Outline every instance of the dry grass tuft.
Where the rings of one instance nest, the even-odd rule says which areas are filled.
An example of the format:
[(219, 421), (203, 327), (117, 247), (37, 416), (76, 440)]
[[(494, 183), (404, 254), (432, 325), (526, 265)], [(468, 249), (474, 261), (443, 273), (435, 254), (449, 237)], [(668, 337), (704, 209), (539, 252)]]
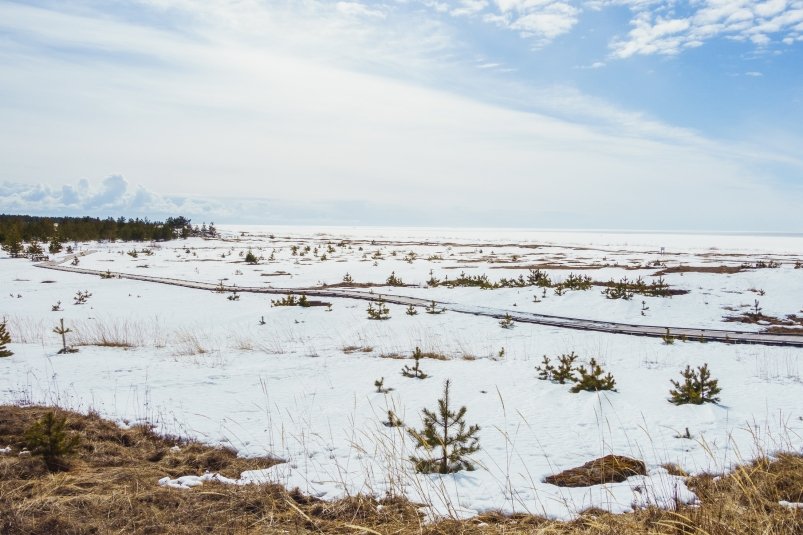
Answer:
[(629, 477), (636, 475), (646, 475), (646, 467), (643, 461), (617, 455), (608, 455), (588, 462), (579, 467), (569, 469), (545, 478), (545, 482), (561, 487), (584, 487), (606, 483), (624, 481)]
[(466, 535), (483, 534), (591, 535), (680, 534), (737, 535), (755, 534), (798, 535), (803, 531), (803, 510), (780, 506), (778, 501), (803, 502), (803, 455), (779, 455), (775, 460), (760, 460), (719, 478), (708, 475), (689, 478), (688, 483), (698, 494), (701, 504), (669, 511), (651, 508), (617, 516), (597, 510), (588, 510), (573, 522), (557, 522), (540, 517), (489, 512), (465, 521), (447, 520), (425, 524), (417, 505), (401, 498), (376, 499), (360, 495), (328, 503), (276, 485), (235, 487), (211, 482), (187, 491), (158, 487), (157, 480), (166, 475), (173, 477), (211, 470), (235, 478), (244, 470), (268, 467), (277, 461), (268, 458), (241, 459), (233, 451), (155, 435), (148, 426), (123, 429), (94, 415), (67, 414), (68, 426), (83, 439), (69, 471), (48, 474), (41, 460), (16, 455), (23, 442), (24, 430), (51, 408), (0, 406), (0, 445), (11, 445), (12, 455), (0, 455), (0, 533), (11, 535), (81, 535), (114, 533), (194, 535), (198, 533), (247, 534), (289, 533)]
[(352, 354), (356, 352), (369, 353), (374, 351), (374, 348), (371, 346), (365, 346), (347, 345), (342, 348), (342, 352), (346, 354)]

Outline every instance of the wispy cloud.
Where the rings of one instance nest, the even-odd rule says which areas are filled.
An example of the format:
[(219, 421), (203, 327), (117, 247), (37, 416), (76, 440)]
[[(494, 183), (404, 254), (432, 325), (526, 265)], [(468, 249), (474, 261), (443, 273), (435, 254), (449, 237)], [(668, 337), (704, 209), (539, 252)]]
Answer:
[[(343, 206), (380, 206), (386, 209), (362, 211), (380, 220), (384, 212), (398, 214), (397, 224), (410, 212), (409, 224), (449, 217), (451, 222), (496, 221), (522, 225), (672, 226), (674, 221), (706, 227), (736, 225), (744, 213), (762, 214), (774, 224), (799, 221), (800, 192), (776, 189), (769, 168), (803, 169), (796, 151), (779, 154), (733, 143), (724, 143), (587, 95), (570, 86), (536, 86), (497, 75), (493, 60), (465, 60), (458, 54), (464, 45), (452, 27), (433, 16), (434, 6), (411, 10), (405, 3), (369, 4), (318, 2), (267, 4), (258, 1), (186, 3), (179, 0), (148, 0), (146, 13), (108, 12), (88, 5), (47, 9), (10, 3), (0, 4), (0, 26), (9, 37), (0, 46), (0, 107), (4, 128), (0, 130), (0, 180), (8, 180), (1, 204), (6, 210), (65, 209), (125, 212), (207, 214), (217, 220), (286, 214), (285, 206), (352, 221), (354, 212)], [(516, 20), (555, 2), (499, 2), (485, 6)], [(77, 179), (101, 177), (122, 172), (96, 188)], [(680, 216), (679, 205), (694, 216)]]

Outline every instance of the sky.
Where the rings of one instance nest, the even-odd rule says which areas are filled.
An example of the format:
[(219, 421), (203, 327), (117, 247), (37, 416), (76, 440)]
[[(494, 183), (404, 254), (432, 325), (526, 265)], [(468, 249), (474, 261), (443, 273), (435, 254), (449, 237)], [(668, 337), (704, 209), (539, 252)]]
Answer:
[(803, 232), (803, 0), (383, 0), (379, 1), (281, 0), (91, 0), (0, 2), (0, 213), (151, 217), (185, 214), (195, 222), (287, 224), (441, 226), (712, 231)]

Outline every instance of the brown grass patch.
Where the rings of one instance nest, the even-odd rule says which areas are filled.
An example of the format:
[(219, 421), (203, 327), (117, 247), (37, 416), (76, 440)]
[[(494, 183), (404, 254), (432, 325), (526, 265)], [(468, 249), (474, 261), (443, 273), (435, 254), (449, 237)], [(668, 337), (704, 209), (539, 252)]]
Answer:
[(375, 349), (371, 346), (361, 346), (349, 345), (342, 348), (343, 353), (347, 354), (351, 354), (356, 352), (369, 353)]
[(674, 266), (662, 269), (653, 274), (656, 276), (677, 273), (705, 273), (728, 274), (734, 274), (745, 270), (740, 266)]
[(613, 482), (621, 482), (634, 475), (646, 475), (646, 466), (642, 461), (619, 455), (608, 455), (588, 462), (579, 467), (569, 469), (545, 478), (545, 482), (561, 487), (583, 487)]
[(754, 314), (756, 313), (747, 312), (737, 315), (727, 316), (723, 318), (723, 322), (733, 322), (746, 324), (763, 325), (771, 325), (764, 332), (776, 334), (799, 334), (803, 333), (803, 317), (794, 314), (790, 314), (782, 318), (766, 315), (762, 313)]
[(67, 472), (48, 474), (39, 459), (17, 456), (24, 430), (49, 408), (0, 406), (0, 445), (12, 445), (13, 455), (0, 455), (0, 531), (3, 535), (165, 534), (316, 534), (525, 535), (604, 535), (671, 534), (748, 535), (759, 533), (778, 535), (799, 535), (803, 529), (803, 510), (782, 507), (778, 501), (803, 502), (803, 455), (781, 455), (773, 461), (763, 459), (718, 478), (708, 475), (689, 478), (688, 483), (699, 495), (701, 504), (668, 511), (650, 508), (616, 516), (596, 509), (586, 511), (574, 522), (559, 522), (532, 515), (488, 512), (464, 521), (450, 520), (425, 523), (416, 505), (402, 498), (376, 499), (360, 495), (328, 503), (276, 485), (229, 486), (211, 482), (186, 491), (159, 487), (156, 482), (165, 475), (173, 477), (210, 470), (235, 478), (244, 470), (267, 467), (276, 462), (270, 458), (239, 459), (233, 451), (156, 435), (147, 427), (121, 428), (94, 415), (67, 414), (69, 428), (82, 435), (82, 443)]
[[(501, 266), (490, 266), (489, 269), (510, 269), (535, 270), (539, 269), (543, 270), (547, 269), (554, 270), (597, 270), (608, 266), (609, 265), (595, 264), (575, 264), (570, 261), (564, 264), (552, 263), (507, 265)], [(501, 263), (499, 260), (495, 263)]]

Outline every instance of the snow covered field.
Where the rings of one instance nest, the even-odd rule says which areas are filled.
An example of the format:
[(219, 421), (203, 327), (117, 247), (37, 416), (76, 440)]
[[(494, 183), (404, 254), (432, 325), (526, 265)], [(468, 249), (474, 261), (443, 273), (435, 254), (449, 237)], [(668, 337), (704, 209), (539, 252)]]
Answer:
[[(443, 514), (468, 515), (491, 508), (569, 518), (591, 505), (621, 512), (650, 501), (669, 507), (674, 498), (692, 500), (681, 479), (668, 474), (661, 464), (674, 463), (689, 471), (719, 470), (762, 453), (803, 448), (803, 349), (687, 342), (665, 345), (660, 340), (520, 324), (503, 330), (494, 319), (454, 313), (405, 315), (405, 307), (390, 305), (390, 320), (369, 321), (364, 301), (333, 299), (330, 307), (271, 307), (271, 296), (243, 293), (234, 301), (228, 294), (42, 269), (25, 260), (1, 258), (0, 263), (0, 316), (7, 317), (14, 356), (0, 360), (0, 401), (55, 404), (83, 410), (93, 409), (122, 422), (150, 421), (161, 430), (232, 446), (244, 455), (274, 455), (288, 461), (252, 478), (276, 480), (329, 499), (348, 493), (403, 493)], [(766, 317), (803, 315), (803, 252), (803, 237), (677, 235), (418, 229), (332, 229), (225, 227), (219, 240), (189, 239), (157, 244), (78, 244), (80, 267), (242, 286), (301, 288), (342, 283), (347, 272), (355, 285), (373, 283), (375, 291), (459, 303), (593, 319), (657, 325), (762, 330), (769, 325), (724, 322), (723, 317), (748, 312), (758, 300)], [(467, 421), (481, 425), (477, 470), (448, 476), (416, 476), (407, 460), (413, 443), (403, 430), (382, 425), (390, 408), (410, 427), (420, 428), (420, 409), (434, 407), (446, 378), (452, 379), (454, 400), (468, 407)], [(689, 291), (681, 296), (605, 299), (599, 286), (556, 295), (552, 288), (426, 287), (430, 278), (485, 275), (492, 281), (526, 275), (537, 267), (558, 283), (573, 272), (600, 281), (642, 278), (648, 283), (661, 275), (670, 288)], [(571, 394), (567, 386), (538, 380), (535, 368), (544, 356), (572, 352), (599, 360), (615, 377), (617, 392)], [(611, 452), (645, 460), (651, 474), (621, 483), (564, 490), (542, 482), (545, 477)], [(675, 406), (667, 401), (670, 382), (684, 366), (708, 363), (723, 390), (719, 405)], [(399, 374), (416, 346), (443, 357), (421, 361), (430, 378), (418, 381)], [(60, 338), (50, 331), (61, 317), (72, 330), (67, 342), (80, 346), (79, 353), (59, 356)], [(678, 267), (731, 268), (725, 272), (674, 271)], [(84, 305), (72, 304), (75, 292), (88, 290), (92, 295)], [(372, 383), (382, 376), (392, 391), (378, 394)], [(408, 286), (383, 287), (392, 272)], [(243, 261), (249, 249), (262, 258), (256, 266)], [(780, 267), (754, 269), (757, 262)]]

